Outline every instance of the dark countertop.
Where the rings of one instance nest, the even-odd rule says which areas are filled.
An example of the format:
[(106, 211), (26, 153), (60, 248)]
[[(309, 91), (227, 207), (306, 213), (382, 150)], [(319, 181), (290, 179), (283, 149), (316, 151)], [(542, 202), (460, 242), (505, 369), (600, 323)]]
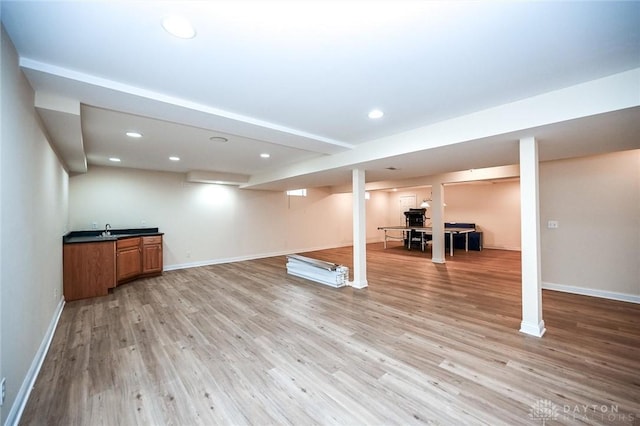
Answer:
[(158, 228), (131, 228), (127, 229), (110, 229), (110, 236), (102, 236), (104, 230), (74, 231), (70, 232), (63, 236), (63, 244), (69, 244), (95, 242), (110, 241), (115, 241), (120, 239), (144, 236), (153, 236), (164, 235), (164, 233), (159, 232)]

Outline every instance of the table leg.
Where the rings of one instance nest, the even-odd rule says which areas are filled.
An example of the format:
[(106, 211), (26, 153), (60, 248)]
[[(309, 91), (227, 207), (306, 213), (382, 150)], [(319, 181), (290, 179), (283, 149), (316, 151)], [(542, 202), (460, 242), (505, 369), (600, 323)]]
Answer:
[(469, 238), (469, 234), (467, 231), (465, 234), (465, 251), (468, 252)]
[(387, 247), (387, 231), (385, 228), (384, 233), (384, 249), (388, 248)]

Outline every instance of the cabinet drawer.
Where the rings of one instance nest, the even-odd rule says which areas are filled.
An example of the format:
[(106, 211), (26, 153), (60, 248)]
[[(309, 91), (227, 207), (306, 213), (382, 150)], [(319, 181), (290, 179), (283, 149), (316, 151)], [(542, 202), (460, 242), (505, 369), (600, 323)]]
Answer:
[(142, 237), (143, 244), (145, 245), (152, 244), (161, 244), (162, 242), (162, 236), (144, 236), (146, 237)]
[(135, 238), (131, 238), (121, 239), (117, 240), (116, 247), (119, 250), (125, 248), (138, 247), (140, 244), (140, 237), (133, 237)]

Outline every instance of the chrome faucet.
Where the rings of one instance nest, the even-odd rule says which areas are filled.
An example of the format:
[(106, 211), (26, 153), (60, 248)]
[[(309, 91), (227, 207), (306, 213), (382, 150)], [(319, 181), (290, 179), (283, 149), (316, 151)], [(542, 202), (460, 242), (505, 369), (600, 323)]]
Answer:
[(105, 231), (101, 234), (104, 236), (109, 236), (111, 235), (110, 231), (111, 227), (111, 225), (107, 223), (105, 226)]

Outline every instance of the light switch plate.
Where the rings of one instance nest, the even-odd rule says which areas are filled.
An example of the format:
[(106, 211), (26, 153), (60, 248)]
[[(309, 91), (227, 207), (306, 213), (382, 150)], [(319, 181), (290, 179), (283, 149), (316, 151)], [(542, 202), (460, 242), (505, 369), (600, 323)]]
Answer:
[(555, 220), (549, 220), (547, 224), (548, 229), (555, 229), (559, 228), (559, 222)]

